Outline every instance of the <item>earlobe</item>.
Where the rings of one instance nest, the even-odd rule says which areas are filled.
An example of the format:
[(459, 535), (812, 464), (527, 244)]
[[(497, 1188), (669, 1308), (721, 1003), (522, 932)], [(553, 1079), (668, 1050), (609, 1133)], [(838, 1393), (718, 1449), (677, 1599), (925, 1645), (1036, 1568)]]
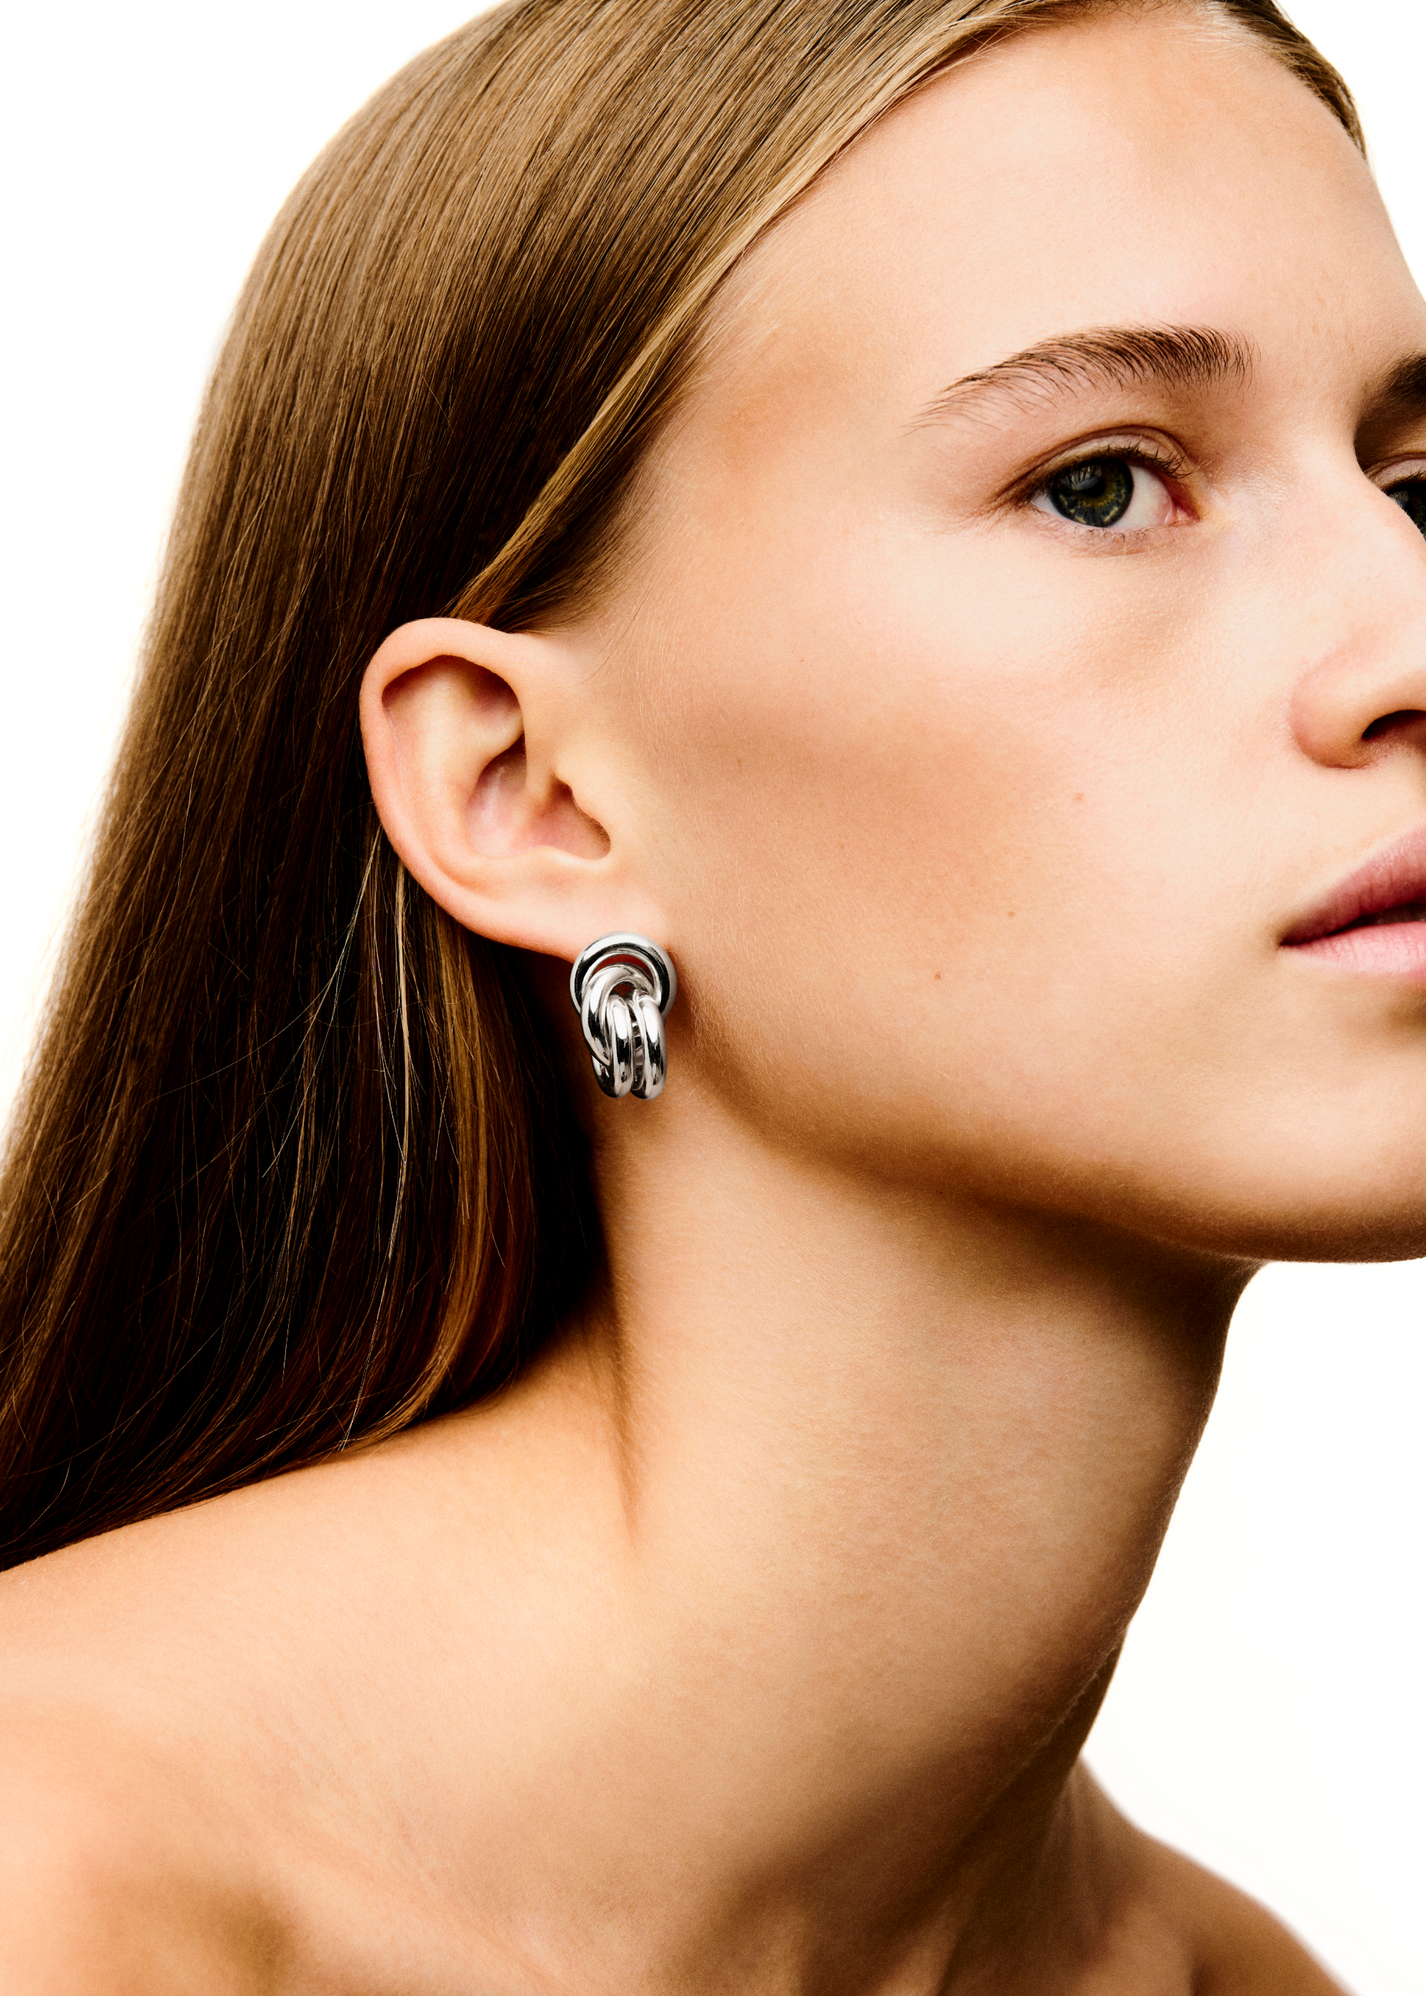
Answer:
[(534, 634), (510, 634), (454, 619), (431, 619), (403, 626), (386, 640), (367, 669), (361, 692), (361, 725), (373, 797), (384, 828), (409, 872), (465, 927), (521, 947), (572, 957), (586, 939), (595, 912), (582, 904), (606, 899), (610, 839), (559, 774), (558, 761), (573, 718), (563, 697), (572, 676), (554, 641)]

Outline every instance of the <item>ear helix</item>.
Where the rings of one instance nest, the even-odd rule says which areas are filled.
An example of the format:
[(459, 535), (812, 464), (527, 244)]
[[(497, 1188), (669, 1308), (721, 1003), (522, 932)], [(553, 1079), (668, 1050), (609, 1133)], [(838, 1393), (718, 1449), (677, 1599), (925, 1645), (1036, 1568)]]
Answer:
[(599, 938), (584, 949), (574, 963), (570, 980), (571, 1000), (579, 1016), (598, 1085), (607, 1096), (618, 1099), (630, 1093), (643, 1100), (654, 1100), (663, 1090), (668, 1064), (663, 1021), (677, 994), (677, 976), (670, 958), (656, 943), (632, 933), (616, 933)]

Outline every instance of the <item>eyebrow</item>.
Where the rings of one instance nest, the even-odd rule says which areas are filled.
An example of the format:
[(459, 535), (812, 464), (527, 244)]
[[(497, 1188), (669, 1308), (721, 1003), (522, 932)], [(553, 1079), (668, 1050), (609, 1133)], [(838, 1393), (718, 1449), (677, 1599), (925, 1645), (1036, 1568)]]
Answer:
[(1378, 404), (1390, 415), (1399, 419), (1419, 416), (1426, 411), (1426, 354), (1418, 354), (1407, 358), (1394, 367), (1386, 378), (1376, 399)]
[[(922, 423), (947, 414), (985, 414), (998, 399), (1027, 413), (1062, 395), (1152, 383), (1178, 389), (1244, 384), (1253, 372), (1254, 350), (1245, 339), (1216, 329), (1188, 326), (1095, 328), (1052, 338), (961, 378), (936, 396), (917, 420)], [(1421, 362), (1419, 386), (1426, 388), (1426, 362)]]

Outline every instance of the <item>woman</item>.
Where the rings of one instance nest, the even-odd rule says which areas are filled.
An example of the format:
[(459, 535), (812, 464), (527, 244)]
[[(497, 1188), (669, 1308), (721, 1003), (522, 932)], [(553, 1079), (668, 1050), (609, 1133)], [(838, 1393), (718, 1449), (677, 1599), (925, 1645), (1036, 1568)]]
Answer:
[(5, 1186), (7, 1543), (4, 1591), (5, 1971), (19, 1989), (1326, 1991), (1332, 1982), (1265, 1913), (1128, 1828), (1075, 1764), (1209, 1405), (1231, 1304), (1261, 1259), (1421, 1253), (1422, 780), (1426, 317), (1378, 208), (1344, 87), (1266, 4), (724, 6), (525, 0), (431, 50), (344, 132), (292, 200), (257, 265), (205, 409), (92, 886), (13, 1143)]

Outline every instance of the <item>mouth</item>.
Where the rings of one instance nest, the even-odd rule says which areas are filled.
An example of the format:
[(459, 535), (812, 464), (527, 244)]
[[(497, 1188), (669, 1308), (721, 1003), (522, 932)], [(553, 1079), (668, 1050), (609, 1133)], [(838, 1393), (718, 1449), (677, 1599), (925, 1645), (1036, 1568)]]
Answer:
[(1426, 985), (1426, 826), (1376, 853), (1331, 891), (1285, 933), (1281, 945), (1297, 954), (1370, 974), (1396, 976)]

